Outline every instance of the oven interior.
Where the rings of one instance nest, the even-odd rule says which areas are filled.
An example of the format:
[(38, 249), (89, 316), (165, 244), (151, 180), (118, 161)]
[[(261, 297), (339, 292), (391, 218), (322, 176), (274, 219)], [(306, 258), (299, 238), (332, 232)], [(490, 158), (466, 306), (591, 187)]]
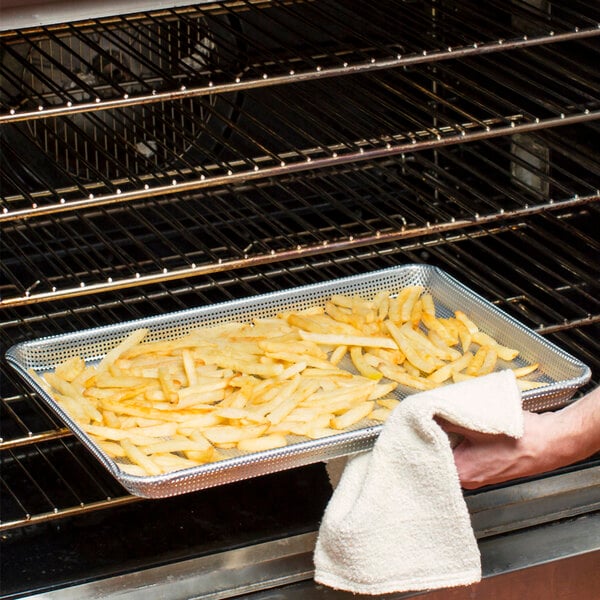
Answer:
[[(592, 379), (577, 395), (600, 383), (599, 189), (600, 185), (600, 9), (593, 1), (487, 0), (476, 5), (462, 0), (385, 0), (369, 3), (346, 0), (238, 0), (160, 9), (0, 32), (1, 255), (1, 351), (20, 341), (229, 300), (407, 263), (435, 264), (591, 367)], [(126, 494), (1, 359), (2, 595), (16, 597), (315, 531), (331, 491), (322, 463), (173, 498), (147, 501)], [(565, 518), (597, 507), (597, 500), (575, 501), (584, 474), (598, 478), (599, 460), (593, 458), (535, 481), (577, 473)], [(496, 535), (555, 517), (525, 510), (520, 521), (481, 526), (479, 536)], [(466, 495), (494, 493), (513, 484)]]

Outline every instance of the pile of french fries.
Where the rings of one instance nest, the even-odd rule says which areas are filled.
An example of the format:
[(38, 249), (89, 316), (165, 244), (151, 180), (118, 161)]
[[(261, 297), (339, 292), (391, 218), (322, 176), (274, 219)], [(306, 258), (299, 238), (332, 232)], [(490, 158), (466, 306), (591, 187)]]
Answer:
[[(284, 312), (273, 318), (199, 328), (176, 340), (145, 341), (148, 331), (142, 328), (131, 333), (97, 364), (88, 364), (80, 357), (72, 357), (44, 375), (40, 382), (89, 437), (116, 461), (121, 470), (132, 475), (153, 476), (237, 455), (282, 447), (299, 439), (326, 437), (369, 422), (384, 422), (399, 401), (393, 393), (399, 385), (423, 391), (451, 382), (484, 375), (513, 362), (519, 351), (502, 345), (481, 330), (459, 309), (449, 318), (437, 317), (432, 295), (417, 285), (403, 288), (397, 295), (384, 290), (371, 299), (334, 294), (324, 305), (297, 312)], [(513, 368), (523, 390), (544, 384), (522, 379), (539, 368), (537, 364)]]

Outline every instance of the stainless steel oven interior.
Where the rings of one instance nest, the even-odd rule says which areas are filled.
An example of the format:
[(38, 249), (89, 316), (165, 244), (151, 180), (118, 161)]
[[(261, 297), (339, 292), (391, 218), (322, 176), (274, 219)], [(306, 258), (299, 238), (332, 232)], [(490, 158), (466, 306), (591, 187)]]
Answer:
[[(227, 300), (407, 263), (437, 265), (591, 367), (593, 379), (577, 395), (600, 383), (600, 204), (600, 6), (592, 0), (483, 0), (475, 4), (462, 0), (238, 0), (136, 10), (39, 23), (0, 30), (1, 255), (1, 352), (18, 341)], [(310, 551), (321, 513), (331, 492), (322, 463), (165, 500), (148, 501), (128, 495), (96, 462), (2, 360), (1, 405), (2, 597), (62, 593), (62, 597), (111, 597), (124, 587), (134, 597), (154, 584), (165, 598), (253, 596), (276, 589), (281, 595), (311, 581)], [(584, 531), (597, 552), (600, 463), (595, 457), (569, 469), (465, 495), (483, 548), (522, 539), (526, 533), (555, 532), (538, 550), (559, 553), (560, 531)]]

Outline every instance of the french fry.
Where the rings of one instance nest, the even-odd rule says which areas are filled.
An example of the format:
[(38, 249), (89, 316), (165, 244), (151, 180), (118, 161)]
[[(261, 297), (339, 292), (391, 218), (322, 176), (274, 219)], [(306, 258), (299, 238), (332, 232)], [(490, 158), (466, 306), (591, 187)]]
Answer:
[(345, 429), (357, 423), (368, 416), (373, 411), (373, 402), (367, 402), (363, 402), (353, 407), (341, 415), (331, 419), (331, 427), (335, 429)]
[(256, 438), (249, 438), (240, 440), (237, 445), (238, 450), (245, 452), (258, 452), (283, 447), (287, 445), (287, 440), (285, 436), (277, 433), (273, 433)]
[(329, 358), (329, 362), (333, 365), (338, 365), (347, 353), (348, 349), (348, 345), (339, 345), (334, 349)]
[(501, 345), (495, 339), (481, 331), (476, 331), (472, 337), (472, 341), (483, 346), (488, 346), (495, 349), (499, 358), (508, 361), (512, 361), (518, 356), (519, 352), (518, 350)]
[(496, 365), (498, 356), (497, 352), (496, 347), (492, 346), (487, 348), (487, 352), (484, 360), (476, 375), (481, 376), (491, 373), (494, 369)]
[(355, 367), (360, 374), (370, 379), (377, 380), (381, 379), (383, 377), (382, 373), (369, 364), (364, 355), (360, 346), (353, 346), (350, 350), (351, 359)]
[(473, 354), (470, 352), (464, 352), (466, 353), (453, 361), (442, 366), (428, 376), (428, 380), (438, 383), (442, 383), (451, 378), (453, 374), (461, 371), (467, 367), (471, 362), (473, 358)]
[(460, 310), (455, 310), (455, 318), (463, 324), (472, 336), (478, 332), (479, 328), (464, 312)]
[(408, 373), (399, 366), (383, 363), (379, 367), (384, 376), (403, 385), (419, 390), (428, 390), (437, 387), (437, 384), (424, 378), (416, 377)]
[(482, 367), (488, 353), (489, 347), (487, 346), (481, 346), (476, 352), (470, 362), (466, 369), (465, 374), (473, 376), (476, 376)]
[(148, 475), (155, 476), (161, 474), (163, 471), (159, 465), (157, 464), (128, 439), (122, 439), (121, 444), (127, 457), (131, 460), (133, 464), (136, 464), (143, 468)]
[(388, 419), (392, 411), (390, 409), (383, 407), (379, 407), (374, 409), (373, 409), (369, 415), (369, 419), (384, 422)]
[(202, 432), (205, 437), (212, 443), (216, 445), (220, 445), (233, 443), (236, 444), (245, 439), (259, 437), (267, 429), (267, 425), (258, 425), (246, 427), (238, 427), (231, 425), (221, 425), (219, 426), (205, 428)]
[(435, 360), (431, 357), (424, 356), (421, 352), (410, 343), (404, 332), (395, 324), (388, 320), (385, 324), (389, 332), (399, 348), (403, 353), (408, 361), (418, 369), (426, 373), (430, 373), (441, 365), (440, 361)]
[(520, 378), (528, 375), (535, 371), (539, 368), (539, 363), (532, 363), (532, 364), (517, 368), (512, 368), (513, 372), (517, 378)]
[(381, 336), (358, 336), (342, 334), (321, 334), (313, 333), (301, 330), (300, 334), (303, 339), (312, 341), (319, 344), (323, 344), (335, 346), (343, 345), (344, 346), (358, 346), (368, 348), (378, 348), (397, 349), (397, 345), (392, 339)]
[(414, 285), (403, 289), (400, 296), (400, 319), (401, 323), (405, 323), (411, 320), (415, 305), (424, 289), (422, 286)]
[(131, 333), (115, 347), (106, 354), (97, 367), (97, 373), (100, 373), (108, 368), (111, 364), (115, 362), (118, 357), (125, 353), (134, 346), (138, 345), (146, 336), (149, 331), (146, 329), (138, 329)]
[(387, 289), (382, 291), (378, 292), (374, 299), (373, 303), (377, 318), (380, 322), (385, 320), (388, 316), (390, 305), (390, 293)]
[(80, 356), (75, 356), (69, 359), (68, 359), (56, 367), (55, 374), (61, 379), (68, 382), (72, 382), (85, 370), (85, 362)]
[(521, 391), (524, 391), (541, 387), (548, 384), (542, 382), (534, 381), (530, 381), (522, 379), (517, 379), (516, 381), (517, 385)]
[(377, 400), (377, 404), (392, 411), (396, 408), (400, 402), (397, 398), (381, 398)]

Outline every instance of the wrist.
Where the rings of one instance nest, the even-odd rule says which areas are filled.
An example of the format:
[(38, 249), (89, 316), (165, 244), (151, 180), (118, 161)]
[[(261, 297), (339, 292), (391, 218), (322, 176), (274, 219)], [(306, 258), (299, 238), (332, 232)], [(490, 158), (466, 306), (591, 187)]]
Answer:
[(557, 434), (560, 440), (559, 447), (570, 463), (585, 459), (600, 450), (600, 437), (599, 433), (600, 419), (598, 390), (593, 394), (585, 397), (569, 405), (556, 413), (559, 430)]

